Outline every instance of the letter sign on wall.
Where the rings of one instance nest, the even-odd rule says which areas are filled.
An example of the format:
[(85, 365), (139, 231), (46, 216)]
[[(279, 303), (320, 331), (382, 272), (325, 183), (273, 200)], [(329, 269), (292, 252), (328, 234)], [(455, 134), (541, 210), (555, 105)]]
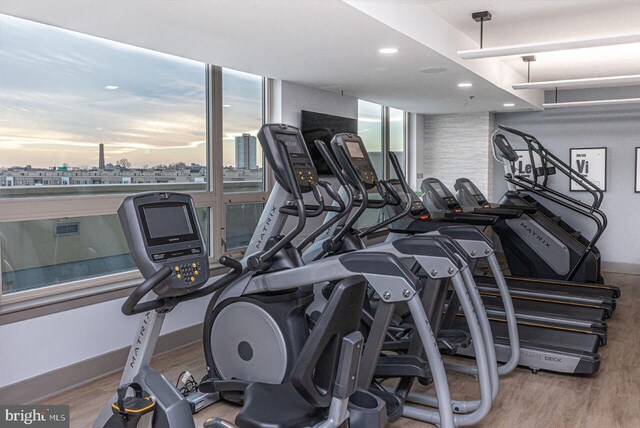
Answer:
[[(513, 150), (518, 154), (518, 161), (515, 162), (515, 167), (516, 169), (515, 174), (528, 179), (533, 179), (531, 157), (529, 150), (525, 149), (517, 149)], [(541, 167), (541, 161), (539, 156), (537, 153), (533, 152), (534, 161), (537, 167)]]
[[(570, 151), (570, 165), (572, 169), (576, 171), (585, 178), (598, 187), (603, 191), (606, 191), (606, 148), (572, 148)], [(570, 186), (570, 191), (586, 191), (580, 184), (579, 180), (571, 179)]]

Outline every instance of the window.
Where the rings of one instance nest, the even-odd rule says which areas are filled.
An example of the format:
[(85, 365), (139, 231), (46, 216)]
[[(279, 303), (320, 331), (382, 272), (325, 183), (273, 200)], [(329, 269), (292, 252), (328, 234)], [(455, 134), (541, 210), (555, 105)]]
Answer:
[(138, 192), (158, 188), (177, 190), (206, 190), (207, 172), (205, 64), (7, 16), (0, 15), (2, 48), (0, 52), (2, 125), (0, 131), (0, 197), (33, 196), (90, 193)]
[[(134, 270), (135, 265), (129, 251), (117, 215), (93, 216), (21, 221), (0, 223), (0, 249), (2, 268), (2, 294), (6, 295), (27, 290)], [(199, 208), (198, 213), (203, 235), (208, 242), (210, 234), (209, 208)]]
[[(72, 289), (112, 283), (132, 276), (135, 269), (115, 213), (125, 194), (161, 189), (187, 192), (194, 198), (212, 261), (217, 259), (226, 248), (221, 244), (226, 240), (229, 248), (237, 249), (247, 245), (266, 199), (262, 152), (255, 136), (263, 121), (265, 98), (263, 77), (205, 64), (15, 18), (0, 15), (0, 192), (0, 295), (4, 304), (59, 293), (70, 288), (62, 286), (74, 282)], [(222, 122), (222, 138), (211, 127)], [(221, 187), (211, 180), (213, 176), (224, 178)], [(221, 87), (221, 94), (207, 93)], [(36, 289), (43, 289), (37, 295), (29, 292)]]
[[(358, 99), (358, 132), (364, 143), (378, 176), (385, 179), (396, 177), (395, 171), (387, 160), (389, 152), (393, 152), (397, 155), (401, 168), (406, 172), (405, 115), (405, 111)], [(370, 226), (386, 219), (386, 213), (375, 209), (368, 209), (357, 222), (357, 227), (361, 229)]]
[(228, 193), (239, 192), (260, 192), (264, 190), (263, 165), (263, 159), (261, 147), (257, 139), (257, 133), (263, 122), (263, 77), (224, 68), (222, 72), (223, 110), (223, 169), (224, 192)]
[(229, 250), (245, 247), (247, 246), (257, 225), (264, 207), (263, 203), (251, 203), (247, 204), (235, 204), (226, 206), (226, 249)]
[(239, 71), (223, 68), (222, 73), (222, 83), (223, 155), (223, 185), (225, 205), (225, 234), (223, 251), (237, 250), (247, 245), (256, 226), (264, 206), (265, 194), (264, 163), (262, 150), (256, 135), (264, 122), (265, 88), (263, 77)]
[(383, 126), (382, 116), (383, 110), (381, 105), (362, 100), (358, 100), (358, 134), (362, 139), (377, 173), (380, 177), (384, 177), (383, 136)]
[[(394, 108), (388, 108), (388, 112), (387, 117), (388, 117), (389, 141), (389, 151), (395, 153), (398, 159), (403, 172), (406, 173), (405, 124), (405, 112)], [(391, 177), (396, 177), (393, 169), (391, 167), (390, 172)]]

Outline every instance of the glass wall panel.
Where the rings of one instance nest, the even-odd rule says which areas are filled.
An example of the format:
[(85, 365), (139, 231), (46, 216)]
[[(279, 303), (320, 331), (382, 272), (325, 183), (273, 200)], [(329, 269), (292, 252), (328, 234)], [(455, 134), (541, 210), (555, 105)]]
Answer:
[(264, 203), (249, 203), (247, 204), (240, 204), (228, 205), (225, 207), (226, 211), (226, 249), (229, 250), (244, 247), (248, 245), (264, 208)]
[[(92, 278), (137, 269), (131, 256), (117, 215), (74, 217), (63, 218), (0, 223), (0, 258), (2, 277), (2, 295), (74, 281)], [(209, 249), (210, 233), (209, 208), (198, 208), (198, 214), (203, 233)]]
[(259, 76), (224, 68), (222, 73), (223, 103), (223, 166), (224, 192), (254, 192), (263, 191), (264, 186), (262, 150), (257, 139), (257, 133), (263, 123), (263, 78)]
[[(400, 163), (402, 169), (406, 174), (406, 160), (405, 127), (404, 111), (392, 108), (388, 108), (389, 132), (389, 151), (396, 154)], [(392, 167), (390, 171), (392, 177), (395, 177), (395, 173)]]
[(375, 169), (380, 178), (384, 178), (383, 161), (383, 146), (382, 123), (382, 105), (362, 100), (358, 100), (358, 134), (362, 139), (366, 147)]
[(134, 192), (158, 188), (176, 190), (206, 190), (207, 174), (205, 64), (0, 14), (0, 197), (117, 192)]

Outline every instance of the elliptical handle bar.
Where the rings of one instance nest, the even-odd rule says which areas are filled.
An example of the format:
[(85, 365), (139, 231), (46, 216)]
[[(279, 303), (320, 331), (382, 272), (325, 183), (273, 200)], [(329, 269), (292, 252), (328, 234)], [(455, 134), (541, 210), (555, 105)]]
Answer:
[(259, 251), (251, 255), (247, 259), (247, 265), (250, 270), (259, 271), (268, 267), (267, 263), (274, 255), (288, 244), (303, 231), (306, 221), (307, 213), (302, 194), (295, 175), (292, 163), (284, 144), (279, 144), (278, 147), (281, 157), (284, 161), (286, 178), (289, 183), (290, 190), (294, 198), (293, 204), (295, 204), (297, 213), (296, 215), (298, 220), (296, 226), (290, 231), (272, 247), (268, 250), (264, 251)]
[[(340, 248), (340, 244), (343, 238), (351, 229), (355, 223), (362, 215), (369, 205), (368, 202), (368, 196), (367, 191), (363, 183), (358, 179), (358, 175), (354, 167), (349, 160), (344, 164), (348, 170), (347, 173), (354, 177), (353, 181), (359, 192), (361, 200), (360, 205), (354, 214), (346, 221), (341, 230), (328, 241), (327, 247), (331, 247), (332, 250), (335, 251)], [(350, 159), (345, 152), (345, 148), (336, 145), (334, 149), (342, 151), (342, 156), (346, 159)], [(350, 188), (348, 184), (344, 188)], [(353, 203), (355, 206), (355, 197)]]
[(167, 278), (170, 276), (172, 271), (170, 267), (164, 266), (148, 278), (141, 284), (134, 289), (130, 296), (126, 299), (121, 308), (123, 314), (129, 316), (161, 308), (165, 303), (163, 299), (157, 299), (141, 303), (140, 302), (144, 297)]
[[(326, 190), (328, 195), (339, 205), (340, 209), (337, 214), (317, 229), (308, 235), (296, 248), (301, 251), (308, 245), (314, 241), (319, 236), (350, 213), (354, 205), (354, 193), (345, 176), (342, 170), (335, 161), (333, 157), (330, 153), (325, 143), (321, 140), (315, 140), (314, 143), (325, 160), (331, 171), (347, 194), (347, 199), (346, 204), (342, 199), (329, 182), (320, 182), (319, 184)], [(334, 250), (334, 245), (330, 239), (326, 241), (330, 247), (330, 251)]]
[[(389, 152), (389, 158), (399, 180), (406, 199), (406, 204), (403, 211), (400, 213), (367, 229), (359, 234), (361, 238), (366, 236), (410, 214), (412, 205), (411, 200), (411, 192), (399, 162), (396, 154), (392, 152)], [(385, 186), (390, 185), (385, 182)]]

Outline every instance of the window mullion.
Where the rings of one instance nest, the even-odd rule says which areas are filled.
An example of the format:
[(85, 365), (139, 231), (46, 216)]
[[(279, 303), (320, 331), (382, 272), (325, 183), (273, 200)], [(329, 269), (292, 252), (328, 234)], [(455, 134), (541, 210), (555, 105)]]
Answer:
[(384, 176), (385, 179), (389, 179), (391, 176), (391, 166), (389, 161), (390, 141), (390, 122), (389, 107), (383, 105), (381, 109), (382, 137), (382, 157)]
[(223, 130), (222, 79), (222, 67), (208, 65), (209, 72), (208, 74), (210, 83), (208, 93), (209, 114), (208, 117), (208, 142), (210, 150), (210, 154), (209, 161), (211, 166), (211, 187), (215, 203), (211, 213), (211, 256), (216, 259), (222, 255), (223, 249), (222, 241), (223, 242), (225, 226), (224, 210), (223, 169)]

